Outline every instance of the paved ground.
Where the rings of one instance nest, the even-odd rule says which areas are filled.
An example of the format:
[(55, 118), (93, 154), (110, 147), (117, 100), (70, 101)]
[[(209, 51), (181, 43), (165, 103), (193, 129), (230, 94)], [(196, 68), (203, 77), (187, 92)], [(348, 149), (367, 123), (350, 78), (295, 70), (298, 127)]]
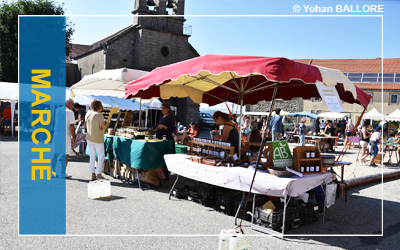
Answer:
[[(1, 220), (0, 249), (121, 249), (218, 249), (218, 235), (222, 229), (229, 229), (234, 227), (233, 217), (227, 216), (192, 202), (174, 199), (168, 200), (169, 182), (157, 189), (143, 191), (136, 186), (123, 183), (119, 180), (111, 178), (113, 195), (117, 198), (110, 200), (87, 200), (87, 184), (90, 177), (87, 158), (72, 157), (67, 171), (74, 176), (67, 182), (67, 237), (36, 237), (18, 236), (18, 184), (17, 180), (18, 158), (18, 142), (3, 137), (0, 143), (0, 168)], [(373, 183), (349, 190), (349, 201), (338, 200), (335, 205), (327, 210), (325, 224), (319, 222), (290, 231), (291, 236), (282, 240), (251, 230), (247, 221), (243, 223), (243, 228), (249, 239), (250, 249), (395, 249), (400, 240), (400, 218), (399, 214), (400, 186), (400, 179), (393, 179), (382, 183)], [(354, 164), (345, 171), (345, 180), (399, 169), (390, 167), (374, 168)], [(354, 162), (358, 149), (351, 149), (344, 159)], [(382, 195), (383, 193), (383, 236), (357, 236), (360, 235), (380, 235), (382, 231)], [(337, 236), (304, 236), (310, 234), (315, 235), (328, 234)], [(184, 180), (180, 185), (185, 185)]]

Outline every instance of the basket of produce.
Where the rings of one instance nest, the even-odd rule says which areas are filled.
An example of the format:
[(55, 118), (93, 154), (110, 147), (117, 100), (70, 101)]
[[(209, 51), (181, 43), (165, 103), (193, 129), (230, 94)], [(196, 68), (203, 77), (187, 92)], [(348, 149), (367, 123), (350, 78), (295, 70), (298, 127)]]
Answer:
[(280, 177), (285, 177), (293, 175), (291, 172), (287, 171), (286, 172), (286, 167), (269, 167), (268, 170), (270, 174)]

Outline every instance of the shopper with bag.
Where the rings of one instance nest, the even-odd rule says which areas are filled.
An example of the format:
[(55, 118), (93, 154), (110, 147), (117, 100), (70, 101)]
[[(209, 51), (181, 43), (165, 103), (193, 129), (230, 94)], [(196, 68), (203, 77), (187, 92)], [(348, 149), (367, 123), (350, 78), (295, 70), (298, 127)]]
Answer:
[[(101, 112), (103, 107), (101, 101), (96, 99), (91, 102), (90, 111), (86, 114), (85, 119), (86, 123), (87, 131), (86, 137), (89, 149), (90, 160), (89, 161), (90, 172), (92, 173), (92, 180), (101, 179), (105, 179), (102, 175), (104, 159), (105, 159), (104, 140), (104, 131), (107, 127), (102, 113)], [(96, 152), (98, 156), (97, 168), (95, 170), (95, 164)]]

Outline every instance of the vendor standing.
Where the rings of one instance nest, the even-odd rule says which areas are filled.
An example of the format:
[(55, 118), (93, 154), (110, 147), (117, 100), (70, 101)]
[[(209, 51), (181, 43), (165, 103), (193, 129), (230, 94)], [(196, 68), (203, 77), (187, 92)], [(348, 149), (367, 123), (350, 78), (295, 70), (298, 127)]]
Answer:
[[(335, 129), (332, 123), (332, 120), (327, 120), (324, 132), (324, 134), (330, 136), (328, 137), (333, 136), (334, 136), (336, 131), (336, 127)], [(331, 138), (327, 140), (328, 143), (331, 151), (333, 151), (334, 140)]]
[[(160, 118), (158, 123), (157, 124), (157, 129), (155, 130), (156, 134), (156, 138), (162, 140), (164, 135), (165, 135), (167, 140), (174, 140), (173, 135), (173, 133), (175, 129), (175, 118), (171, 110), (170, 104), (166, 102), (165, 101), (162, 105), (162, 114), (163, 114)], [(154, 132), (154, 130), (151, 131)]]
[(235, 148), (235, 152), (238, 152), (239, 144), (239, 133), (232, 121), (230, 121), (230, 116), (227, 114), (220, 111), (218, 111), (214, 113), (213, 118), (214, 122), (218, 125), (224, 125), (223, 131), (222, 132), (222, 136), (221, 140), (225, 142), (230, 142), (232, 147), (233, 145)]
[[(163, 102), (162, 107), (162, 114), (163, 114), (160, 118), (158, 123), (157, 124), (157, 128), (158, 129), (154, 130), (149, 129), (150, 132), (156, 132), (156, 138), (159, 139), (163, 139), (164, 135), (166, 138), (166, 140), (170, 140), (174, 141), (173, 133), (174, 133), (176, 127), (175, 126), (175, 117), (172, 112), (170, 104), (166, 102)], [(164, 167), (165, 174), (167, 179), (169, 177), (169, 173), (166, 167)], [(175, 152), (175, 142), (173, 142), (172, 145), (172, 150), (174, 154)]]

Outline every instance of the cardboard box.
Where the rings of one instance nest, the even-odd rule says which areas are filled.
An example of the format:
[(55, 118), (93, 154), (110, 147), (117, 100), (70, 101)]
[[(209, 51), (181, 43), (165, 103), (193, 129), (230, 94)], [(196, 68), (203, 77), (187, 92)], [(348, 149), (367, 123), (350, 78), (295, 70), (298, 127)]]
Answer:
[(160, 182), (161, 181), (157, 178), (151, 175), (147, 172), (143, 172), (140, 176), (140, 181), (142, 182), (156, 186), (159, 186)]
[(382, 154), (377, 154), (377, 155), (374, 159), (374, 163), (378, 164), (382, 164)]
[(148, 171), (146, 171), (148, 174), (160, 180), (161, 183), (165, 178), (164, 172), (162, 170), (162, 166), (161, 168), (153, 169), (152, 169)]

